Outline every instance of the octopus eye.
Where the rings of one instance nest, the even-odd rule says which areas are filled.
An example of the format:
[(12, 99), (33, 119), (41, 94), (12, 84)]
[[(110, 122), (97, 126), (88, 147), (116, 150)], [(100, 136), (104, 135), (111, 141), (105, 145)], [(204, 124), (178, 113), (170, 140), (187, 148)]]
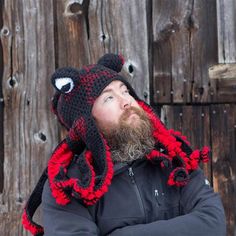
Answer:
[(63, 93), (67, 93), (71, 92), (74, 87), (74, 83), (72, 79), (68, 77), (63, 77), (65, 78), (56, 78), (55, 81), (55, 86), (59, 91)]

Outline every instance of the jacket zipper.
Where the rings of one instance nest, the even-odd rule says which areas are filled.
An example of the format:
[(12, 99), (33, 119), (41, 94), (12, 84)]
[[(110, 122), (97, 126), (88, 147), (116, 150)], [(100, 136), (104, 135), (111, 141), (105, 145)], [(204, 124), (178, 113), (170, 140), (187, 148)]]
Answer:
[(141, 195), (136, 183), (133, 170), (132, 167), (129, 167), (128, 169), (129, 175), (131, 179), (132, 185), (133, 183), (134, 188), (139, 204), (140, 207), (143, 214), (145, 218), (145, 222), (146, 220), (146, 216), (144, 207), (141, 197)]

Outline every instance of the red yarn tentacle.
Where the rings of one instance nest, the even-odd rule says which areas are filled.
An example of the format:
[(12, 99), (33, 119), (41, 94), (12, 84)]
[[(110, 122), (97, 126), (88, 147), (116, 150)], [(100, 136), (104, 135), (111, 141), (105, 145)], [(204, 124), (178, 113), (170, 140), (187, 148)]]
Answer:
[(150, 160), (156, 158), (157, 158), (163, 155), (168, 156), (166, 155), (161, 153), (161, 152), (154, 149), (155, 150), (153, 150), (147, 155), (146, 156), (147, 159)]
[(95, 185), (95, 172), (93, 167), (91, 163), (92, 163), (92, 155), (91, 151), (86, 151), (85, 153), (85, 157), (86, 163), (88, 166), (91, 174), (90, 177), (90, 182), (88, 186), (86, 188), (82, 186), (80, 186), (78, 181), (75, 182), (73, 186), (73, 189), (79, 194), (82, 199), (86, 199), (93, 190)]
[(34, 235), (40, 236), (44, 234), (44, 230), (41, 226), (36, 224), (30, 220), (26, 212), (26, 210), (24, 210), (22, 217), (22, 225), (23, 225), (25, 229), (29, 231)]
[(74, 154), (69, 148), (69, 147), (65, 140), (57, 147), (48, 163), (48, 173), (50, 186), (52, 193), (58, 204), (63, 205), (68, 204), (71, 200), (69, 196), (65, 193), (64, 189), (69, 188), (74, 189), (75, 192), (79, 194), (81, 198), (86, 198), (94, 187), (95, 183), (95, 173), (91, 164), (92, 160), (92, 155), (90, 151), (85, 151), (85, 160), (90, 170), (91, 174), (90, 182), (88, 186), (84, 187), (80, 185), (78, 179), (73, 178), (60, 180), (56, 179), (57, 176), (61, 171), (63, 169), (65, 175), (67, 171), (67, 168), (71, 162)]
[(193, 170), (196, 170), (198, 168), (200, 160), (200, 151), (198, 150), (194, 150), (191, 154), (189, 158), (190, 158), (190, 164)]
[(101, 197), (102, 196), (108, 191), (108, 187), (111, 183), (114, 171), (113, 168), (113, 164), (109, 147), (106, 143), (106, 139), (102, 138), (104, 143), (105, 148), (105, 152), (107, 167), (105, 175), (103, 179), (103, 183), (102, 184), (99, 188), (94, 191), (90, 192), (87, 196), (84, 202), (88, 205), (92, 205), (96, 203)]
[[(64, 192), (61, 188), (62, 184), (61, 181), (56, 180), (57, 175), (63, 170), (64, 173), (66, 173), (66, 169), (70, 163), (73, 157), (73, 154), (65, 140), (63, 140), (56, 148), (51, 157), (48, 163), (48, 177), (50, 186), (52, 193), (58, 204), (64, 205), (70, 202), (69, 198)], [(64, 185), (72, 185), (71, 181), (67, 182), (65, 182)]]
[[(144, 102), (140, 101), (139, 104), (143, 109), (143, 110), (147, 112), (148, 115), (150, 120), (152, 123), (154, 128), (153, 135), (158, 141), (164, 145), (168, 152), (169, 157), (172, 159), (176, 156), (178, 156), (182, 158), (185, 163), (187, 161), (187, 157), (185, 153), (181, 150), (181, 143), (175, 140), (177, 139), (172, 135), (170, 131), (166, 129), (162, 122), (158, 118), (155, 114), (150, 107), (147, 106)], [(186, 163), (186, 166), (188, 166), (188, 163)]]
[(201, 149), (200, 154), (200, 159), (203, 160), (201, 161), (205, 163), (209, 161), (210, 157), (210, 148), (206, 146), (205, 146)]
[[(177, 167), (179, 168), (176, 168), (170, 173), (168, 181), (168, 185), (173, 186), (173, 185), (179, 187), (184, 186), (188, 183), (189, 179), (189, 177), (188, 173), (186, 169), (181, 167)], [(178, 177), (182, 179), (180, 179), (178, 181)]]
[(189, 141), (188, 142), (187, 137), (183, 135), (180, 131), (175, 131), (177, 130), (170, 129), (169, 131), (172, 135), (180, 137), (186, 144), (190, 146), (191, 145)]

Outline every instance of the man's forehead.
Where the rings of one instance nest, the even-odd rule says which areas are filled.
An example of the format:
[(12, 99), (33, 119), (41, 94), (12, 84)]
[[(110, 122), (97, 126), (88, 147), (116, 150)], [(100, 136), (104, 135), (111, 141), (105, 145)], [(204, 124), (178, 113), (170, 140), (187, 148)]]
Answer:
[(108, 85), (104, 88), (101, 94), (101, 95), (106, 92), (110, 91), (114, 89), (122, 87), (122, 86), (126, 86), (123, 82), (118, 80), (115, 80), (113, 81)]

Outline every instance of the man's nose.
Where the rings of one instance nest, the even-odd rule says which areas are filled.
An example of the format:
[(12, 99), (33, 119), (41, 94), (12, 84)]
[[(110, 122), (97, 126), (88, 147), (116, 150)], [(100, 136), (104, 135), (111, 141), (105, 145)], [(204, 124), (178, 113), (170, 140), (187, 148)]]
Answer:
[(127, 98), (123, 98), (125, 97), (121, 98), (120, 105), (121, 103), (121, 108), (124, 109), (130, 108), (131, 104), (131, 100)]

